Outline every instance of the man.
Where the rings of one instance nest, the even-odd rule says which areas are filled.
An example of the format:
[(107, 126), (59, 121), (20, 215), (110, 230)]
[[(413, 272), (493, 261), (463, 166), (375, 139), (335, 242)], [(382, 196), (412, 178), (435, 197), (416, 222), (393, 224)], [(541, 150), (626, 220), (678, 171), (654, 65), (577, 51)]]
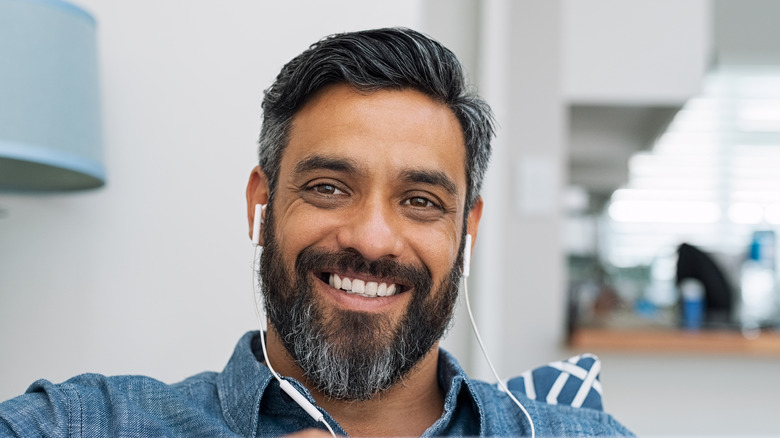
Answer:
[[(147, 436), (276, 436), (298, 432), (327, 434), (325, 430), (358, 436), (473, 435), (623, 435), (631, 433), (602, 411), (555, 405), (528, 399), (522, 390), (515, 393), (530, 417), (496, 386), (468, 379), (453, 358), (437, 346), (448, 326), (459, 289), (467, 234), (476, 239), (482, 206), (479, 190), (489, 157), (493, 127), (488, 105), (468, 92), (459, 63), (451, 52), (423, 35), (407, 29), (384, 29), (337, 35), (322, 40), (287, 64), (264, 96), (259, 166), (252, 171), (246, 193), (251, 238), (256, 211), (263, 215), (261, 273), (268, 327), (265, 338), (257, 332), (243, 336), (223, 373), (203, 373), (171, 386), (145, 377), (80, 376), (59, 385), (39, 380), (22, 396), (0, 405), (0, 431), (10, 435)], [(313, 415), (323, 417), (319, 423), (299, 404), (313, 404)], [(280, 390), (282, 382), (294, 390)]]

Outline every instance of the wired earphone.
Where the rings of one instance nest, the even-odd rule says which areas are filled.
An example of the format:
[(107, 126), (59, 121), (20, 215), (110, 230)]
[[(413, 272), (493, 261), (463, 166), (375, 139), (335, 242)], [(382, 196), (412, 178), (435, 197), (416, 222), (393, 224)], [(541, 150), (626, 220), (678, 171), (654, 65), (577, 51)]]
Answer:
[[(469, 301), (467, 281), (470, 273), (472, 235), (466, 234), (463, 263), (463, 285), (466, 305), (472, 328), (481, 350), (497, 382), (498, 387), (507, 394), (523, 413), (529, 422), (531, 431), (531, 438), (535, 438), (535, 429), (533, 421), (527, 410), (511, 392), (499, 377), (488, 355), (476, 325)], [(279, 383), (282, 390), (287, 394), (309, 415), (316, 421), (323, 424), (334, 438), (336, 437), (332, 428), (325, 419), (323, 413), (319, 410), (303, 395), (294, 388), (290, 382), (282, 378), (272, 367), (267, 351), (264, 333), (261, 333), (260, 339), (265, 362), (273, 376)], [(254, 216), (252, 236), (252, 243), (254, 247), (254, 257), (252, 267), (253, 301), (256, 315), (261, 328), (265, 333), (265, 326), (259, 308), (262, 297), (258, 285), (260, 279), (257, 275), (259, 262), (262, 255), (263, 248), (260, 244), (260, 230), (263, 222), (264, 204), (256, 204)]]

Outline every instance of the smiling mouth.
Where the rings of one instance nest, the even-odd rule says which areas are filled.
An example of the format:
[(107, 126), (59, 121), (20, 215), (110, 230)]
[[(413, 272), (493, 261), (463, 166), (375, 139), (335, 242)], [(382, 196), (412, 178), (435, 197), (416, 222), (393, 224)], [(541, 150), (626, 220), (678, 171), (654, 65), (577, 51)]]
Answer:
[(367, 281), (333, 273), (323, 273), (320, 277), (321, 280), (327, 283), (332, 287), (343, 291), (349, 294), (357, 295), (368, 298), (385, 297), (389, 297), (406, 291), (407, 288), (399, 284), (389, 282)]

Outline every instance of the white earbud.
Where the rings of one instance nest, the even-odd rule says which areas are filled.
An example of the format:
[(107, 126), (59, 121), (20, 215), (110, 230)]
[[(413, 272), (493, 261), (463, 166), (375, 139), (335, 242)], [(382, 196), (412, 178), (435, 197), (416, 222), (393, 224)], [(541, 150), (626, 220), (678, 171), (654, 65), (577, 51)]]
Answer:
[(265, 204), (256, 204), (255, 207), (254, 219), (252, 237), (252, 241), (255, 246), (259, 246), (260, 238), (260, 231), (261, 225), (263, 221), (263, 212), (265, 208)]
[(472, 237), (470, 234), (466, 234), (465, 243), (463, 263), (463, 277), (468, 278), (470, 273), (471, 251), (472, 241)]

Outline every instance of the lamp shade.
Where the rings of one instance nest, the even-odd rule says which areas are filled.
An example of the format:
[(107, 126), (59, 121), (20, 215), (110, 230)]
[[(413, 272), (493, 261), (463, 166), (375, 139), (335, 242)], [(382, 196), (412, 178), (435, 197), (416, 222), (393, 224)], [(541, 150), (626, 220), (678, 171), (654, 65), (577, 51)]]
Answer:
[(60, 0), (0, 0), (0, 191), (57, 191), (87, 189), (103, 186), (105, 179), (102, 151), (102, 135), (96, 38), (96, 24), (94, 18), (84, 10)]

